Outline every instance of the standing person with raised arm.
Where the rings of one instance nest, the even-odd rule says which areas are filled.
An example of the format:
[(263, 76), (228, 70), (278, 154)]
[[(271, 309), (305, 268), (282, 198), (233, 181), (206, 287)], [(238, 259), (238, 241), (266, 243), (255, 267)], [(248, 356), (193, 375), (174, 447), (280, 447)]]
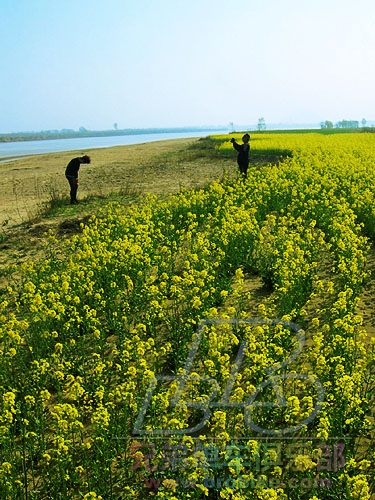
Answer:
[(250, 142), (250, 136), (247, 132), (242, 138), (243, 144), (238, 144), (234, 138), (231, 138), (231, 142), (233, 146), (238, 152), (237, 161), (239, 168), (240, 172), (245, 179), (247, 176), (247, 172), (249, 164)]

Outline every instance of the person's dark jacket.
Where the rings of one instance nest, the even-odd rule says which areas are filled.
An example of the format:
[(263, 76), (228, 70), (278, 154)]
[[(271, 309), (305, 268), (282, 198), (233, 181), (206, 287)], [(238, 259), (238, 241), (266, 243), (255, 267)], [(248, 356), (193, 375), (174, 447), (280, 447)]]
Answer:
[(238, 144), (237, 142), (233, 141), (232, 143), (234, 148), (238, 151), (237, 161), (238, 165), (247, 165), (249, 164), (249, 160), (250, 144), (248, 143)]
[(79, 157), (72, 159), (68, 164), (66, 168), (65, 175), (69, 177), (79, 178), (78, 177), (78, 172), (80, 168), (81, 162)]

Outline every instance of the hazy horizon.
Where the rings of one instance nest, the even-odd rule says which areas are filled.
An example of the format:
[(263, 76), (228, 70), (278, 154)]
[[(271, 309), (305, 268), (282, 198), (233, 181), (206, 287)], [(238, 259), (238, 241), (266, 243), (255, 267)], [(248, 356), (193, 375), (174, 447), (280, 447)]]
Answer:
[(52, 3), (46, 0), (2, 0), (0, 7), (0, 41), (2, 49), (2, 69), (0, 77), (0, 133), (87, 128), (93, 130), (127, 129), (225, 126), (256, 125), (259, 118), (264, 117), (266, 124), (318, 124), (327, 120), (337, 123), (342, 120), (375, 120), (375, 104), (372, 87), (375, 76), (372, 49), (375, 45), (375, 4), (369, 0), (318, 0), (308, 4), (295, 0), (261, 2), (250, 0), (244, 4), (232, 4), (223, 0), (191, 0), (188, 4), (168, 0), (109, 0), (83, 0)]
[[(122, 129), (118, 128), (98, 129), (85, 129), (82, 133), (86, 132), (90, 133), (101, 132), (113, 132), (113, 133), (125, 131), (137, 131), (141, 132), (148, 131), (172, 131), (179, 130), (183, 131), (185, 128), (188, 132), (191, 128), (192, 131), (207, 130), (215, 130), (215, 129), (224, 131), (239, 130), (255, 130), (259, 128), (257, 123), (252, 124), (219, 124), (215, 125), (211, 124), (207, 125), (190, 125), (171, 127), (165, 127), (161, 126), (136, 128), (126, 128)], [(0, 132), (0, 135), (32, 134), (45, 133), (66, 133), (70, 132), (79, 134), (80, 130), (67, 127), (60, 129), (54, 128), (42, 130), (20, 130), (12, 132)], [(294, 127), (299, 128), (309, 127), (316, 128), (320, 128), (320, 123), (265, 123), (266, 129), (264, 130), (272, 130), (276, 127), (280, 127), (280, 129), (289, 129)]]

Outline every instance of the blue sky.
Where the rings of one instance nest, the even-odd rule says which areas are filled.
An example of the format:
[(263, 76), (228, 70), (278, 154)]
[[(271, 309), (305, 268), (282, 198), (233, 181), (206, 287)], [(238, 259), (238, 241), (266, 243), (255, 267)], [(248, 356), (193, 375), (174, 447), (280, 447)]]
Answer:
[(375, 120), (374, 84), (375, 80), (375, 2), (371, 0), (248, 0), (240, 2), (224, 0), (27, 0), (0, 0), (0, 39), (1, 55), (0, 90), (0, 133), (65, 128), (111, 129), (116, 122), (119, 128), (130, 128), (246, 124), (256, 124), (261, 116), (268, 123), (319, 123), (325, 120)]

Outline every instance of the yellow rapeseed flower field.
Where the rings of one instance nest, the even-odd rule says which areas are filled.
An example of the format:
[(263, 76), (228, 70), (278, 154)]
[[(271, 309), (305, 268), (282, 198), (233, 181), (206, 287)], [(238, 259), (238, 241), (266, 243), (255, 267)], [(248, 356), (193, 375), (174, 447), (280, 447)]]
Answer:
[[(0, 292), (0, 444), (0, 498), (5, 500), (34, 499), (179, 499), (371, 499), (375, 491), (374, 405), (375, 401), (375, 342), (360, 313), (360, 297), (371, 278), (369, 263), (375, 237), (375, 135), (363, 133), (325, 135), (313, 132), (306, 134), (253, 134), (252, 155), (266, 151), (283, 152), (283, 162), (250, 169), (248, 179), (224, 179), (199, 190), (183, 190), (164, 199), (152, 195), (125, 210), (120, 204), (109, 204), (82, 227), (82, 233), (57, 244), (52, 235), (47, 259), (18, 266), (12, 284)], [(218, 141), (219, 154), (227, 154), (233, 149), (229, 139)]]

